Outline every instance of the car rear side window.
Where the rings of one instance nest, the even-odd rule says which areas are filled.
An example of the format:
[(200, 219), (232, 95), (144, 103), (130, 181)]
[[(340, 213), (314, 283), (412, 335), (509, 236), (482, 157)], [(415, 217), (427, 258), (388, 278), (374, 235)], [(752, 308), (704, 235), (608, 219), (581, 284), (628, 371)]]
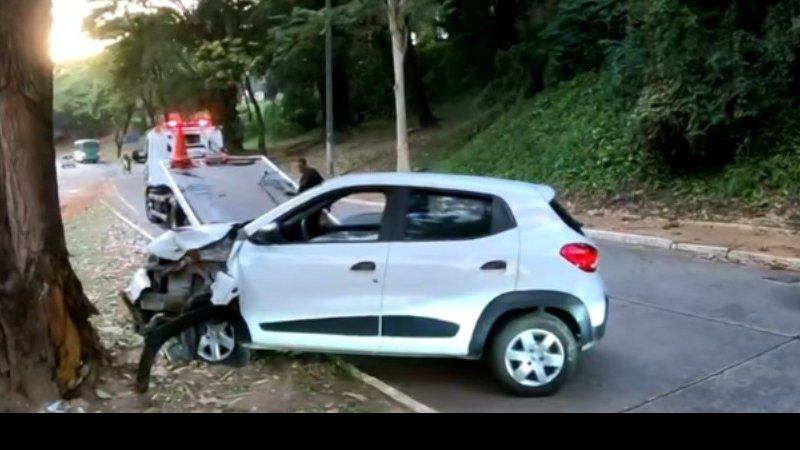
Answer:
[(583, 225), (579, 222), (569, 213), (567, 209), (563, 207), (558, 200), (554, 198), (550, 203), (550, 205), (553, 210), (566, 225), (578, 233), (584, 235), (582, 228)]
[(495, 206), (496, 202), (493, 198), (476, 195), (443, 193), (420, 191), (413, 191), (409, 194), (404, 223), (404, 239), (408, 241), (455, 240), (464, 240), (484, 237), (503, 230), (498, 230), (498, 224), (503, 228), (507, 229), (513, 226), (513, 220), (508, 217), (507, 209), (503, 208), (498, 217), (498, 211)]

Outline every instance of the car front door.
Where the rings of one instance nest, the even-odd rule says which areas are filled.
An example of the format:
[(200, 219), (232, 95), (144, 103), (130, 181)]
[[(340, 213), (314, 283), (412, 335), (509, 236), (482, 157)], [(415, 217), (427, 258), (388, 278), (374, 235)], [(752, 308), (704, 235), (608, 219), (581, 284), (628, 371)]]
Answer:
[(389, 354), (455, 356), (466, 356), (475, 324), (486, 305), (496, 297), (514, 289), (517, 275), (519, 233), (511, 213), (503, 201), (495, 197), (473, 193), (413, 189), (400, 199), (402, 213), (399, 218), (401, 224), (390, 245), (388, 268), (383, 295), (380, 352)]
[[(381, 296), (383, 288), (389, 247), (383, 211), (386, 202), (378, 203), (380, 211), (364, 220), (363, 211), (352, 208), (351, 199), (366, 195), (386, 198), (387, 191), (358, 189), (325, 194), (292, 211), (277, 221), (279, 231), (268, 242), (260, 242), (257, 233), (243, 245), (237, 258), (239, 269), (240, 307), (250, 330), (253, 344), (261, 347), (305, 350), (371, 353), (377, 350)], [(361, 216), (360, 220), (348, 220), (352, 214)], [(336, 218), (332, 219), (328, 212), (336, 212)]]

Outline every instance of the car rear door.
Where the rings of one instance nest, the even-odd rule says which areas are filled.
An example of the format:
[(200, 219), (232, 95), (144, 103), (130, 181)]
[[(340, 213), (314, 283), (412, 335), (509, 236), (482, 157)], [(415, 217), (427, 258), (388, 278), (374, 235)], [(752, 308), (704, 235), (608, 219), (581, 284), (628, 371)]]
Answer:
[(519, 233), (512, 215), (505, 202), (496, 197), (472, 192), (459, 192), (431, 189), (407, 189), (401, 203), (401, 210), (394, 217), (399, 224), (397, 233), (391, 240), (382, 302), (380, 352), (390, 354), (460, 356), (467, 354), (474, 326), (485, 306), (496, 297), (514, 289), (518, 270)]

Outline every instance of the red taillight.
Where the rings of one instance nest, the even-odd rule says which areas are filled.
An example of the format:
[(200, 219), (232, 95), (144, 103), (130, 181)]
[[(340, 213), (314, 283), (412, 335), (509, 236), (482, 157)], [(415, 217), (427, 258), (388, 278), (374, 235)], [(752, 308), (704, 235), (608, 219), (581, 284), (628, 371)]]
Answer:
[(568, 244), (561, 249), (560, 254), (569, 262), (585, 272), (595, 272), (597, 269), (599, 257), (599, 251), (594, 247), (587, 244)]

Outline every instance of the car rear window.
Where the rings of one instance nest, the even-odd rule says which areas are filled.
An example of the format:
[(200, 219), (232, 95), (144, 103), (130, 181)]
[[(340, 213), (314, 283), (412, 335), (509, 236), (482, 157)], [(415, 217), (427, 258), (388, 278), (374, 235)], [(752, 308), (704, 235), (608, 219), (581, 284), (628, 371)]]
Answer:
[(564, 223), (579, 234), (584, 235), (582, 228), (583, 224), (576, 220), (561, 204), (558, 200), (554, 198), (550, 203), (551, 207), (554, 211)]

